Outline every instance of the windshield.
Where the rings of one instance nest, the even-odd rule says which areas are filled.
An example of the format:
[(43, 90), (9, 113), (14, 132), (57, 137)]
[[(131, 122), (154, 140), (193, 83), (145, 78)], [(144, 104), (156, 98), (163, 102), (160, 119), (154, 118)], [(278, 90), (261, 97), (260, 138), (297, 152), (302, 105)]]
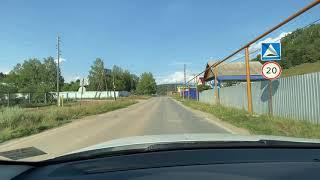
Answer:
[(258, 1), (164, 0), (153, 1), (141, 0), (45, 1), (31, 0), (29, 1), (2, 1), (0, 9), (1, 24), (0, 37), (1, 52), (0, 57), (0, 159), (14, 161), (43, 161), (76, 152), (120, 145), (130, 145), (142, 143), (175, 142), (186, 140), (198, 141), (223, 142), (271, 140), (305, 142), (320, 138), (320, 8), (319, 1), (309, 1), (271, 0), (267, 2)]

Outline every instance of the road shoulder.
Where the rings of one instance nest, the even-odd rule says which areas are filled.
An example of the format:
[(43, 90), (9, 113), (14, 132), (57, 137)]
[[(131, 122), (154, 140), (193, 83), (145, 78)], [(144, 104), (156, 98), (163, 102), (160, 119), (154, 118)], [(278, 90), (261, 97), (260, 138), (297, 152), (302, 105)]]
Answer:
[(32, 140), (32, 139), (51, 134), (55, 133), (56, 131), (60, 131), (62, 130), (76, 127), (82, 124), (90, 123), (91, 122), (98, 117), (102, 117), (106, 115), (110, 116), (111, 117), (116, 117), (120, 114), (124, 113), (129, 110), (134, 110), (134, 109), (151, 100), (152, 98), (144, 100), (137, 100), (138, 102), (127, 107), (114, 110), (108, 112), (85, 116), (80, 118), (73, 119), (68, 123), (63, 124), (59, 126), (48, 129), (41, 132), (24, 136), (11, 139), (0, 143), (0, 148), (17, 144)]
[(219, 119), (213, 115), (209, 113), (203, 112), (202, 111), (191, 108), (184, 105), (179, 101), (175, 100), (175, 99), (170, 97), (170, 99), (171, 99), (178, 104), (187, 110), (190, 111), (195, 114), (213, 124), (233, 134), (246, 135), (250, 135), (249, 131), (243, 128), (240, 128), (233, 125), (227, 122), (223, 121)]

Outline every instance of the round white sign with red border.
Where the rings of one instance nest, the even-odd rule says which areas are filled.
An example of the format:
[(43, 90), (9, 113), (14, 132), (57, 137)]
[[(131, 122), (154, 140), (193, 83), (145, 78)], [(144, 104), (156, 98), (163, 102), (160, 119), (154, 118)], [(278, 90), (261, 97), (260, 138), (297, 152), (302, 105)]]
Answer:
[(269, 80), (276, 79), (281, 75), (282, 71), (282, 69), (280, 65), (276, 62), (275, 62), (269, 61), (271, 62), (267, 62), (263, 64), (262, 69), (262, 75), (264, 78)]

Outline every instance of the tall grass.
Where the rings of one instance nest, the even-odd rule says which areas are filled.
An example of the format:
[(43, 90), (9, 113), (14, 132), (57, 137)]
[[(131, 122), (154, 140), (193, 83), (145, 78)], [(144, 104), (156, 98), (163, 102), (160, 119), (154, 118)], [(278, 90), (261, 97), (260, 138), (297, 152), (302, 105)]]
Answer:
[(263, 115), (249, 115), (247, 111), (242, 110), (234, 108), (219, 106), (221, 105), (210, 105), (203, 103), (195, 101), (191, 101), (178, 99), (185, 105), (198, 110), (212, 114), (218, 118), (229, 123), (239, 127), (247, 129), (251, 134), (268, 135), (274, 135), (295, 137), (312, 138), (320, 138), (320, 126), (316, 124), (309, 123), (309, 122), (290, 119), (273, 116)]
[(120, 100), (115, 102), (111, 101), (107, 102), (91, 103), (86, 103), (81, 105), (75, 104), (71, 106), (63, 107), (55, 107), (53, 106), (44, 108), (34, 109), (26, 109), (18, 107), (9, 107), (0, 109), (0, 142), (2, 142), (10, 139), (24, 136), (40, 132), (44, 130), (58, 126), (69, 122), (74, 119), (75, 119), (89, 115), (93, 115), (110, 111), (126, 107), (135, 103), (137, 101), (129, 100)]

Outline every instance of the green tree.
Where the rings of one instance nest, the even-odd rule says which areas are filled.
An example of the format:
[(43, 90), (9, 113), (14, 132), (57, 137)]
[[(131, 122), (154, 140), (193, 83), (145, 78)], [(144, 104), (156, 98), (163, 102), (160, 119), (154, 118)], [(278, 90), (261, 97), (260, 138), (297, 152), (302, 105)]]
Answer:
[[(124, 72), (122, 68), (117, 66), (113, 66), (112, 72), (111, 83), (111, 85), (114, 79), (114, 81), (115, 87), (117, 91), (120, 91), (125, 90), (126, 86), (124, 78)], [(113, 87), (113, 85), (110, 86)]]
[(77, 81), (72, 81), (69, 83), (65, 83), (62, 89), (64, 91), (78, 91), (80, 87), (80, 79), (75, 80)]
[(113, 79), (115, 82), (115, 87), (117, 91), (124, 91), (134, 92), (136, 88), (137, 84), (139, 80), (139, 77), (135, 75), (130, 73), (131, 72), (127, 70), (123, 70), (121, 67), (114, 65), (111, 71), (111, 75), (109, 76), (107, 76), (107, 85), (109, 90), (113, 90)]
[(89, 82), (89, 90), (92, 90), (101, 91), (105, 90), (106, 84), (106, 75), (105, 71), (104, 64), (103, 60), (99, 58), (97, 58), (94, 62), (94, 63), (91, 67), (88, 78)]
[(157, 89), (155, 79), (153, 77), (152, 73), (148, 72), (149, 73), (145, 72), (146, 73), (142, 73), (142, 75), (140, 77), (139, 82), (137, 88), (137, 93), (143, 95), (148, 95), (155, 94)]
[(136, 91), (138, 82), (139, 82), (139, 77), (138, 76), (134, 74), (130, 74), (131, 87), (130, 85), (130, 91), (134, 93)]
[(212, 88), (208, 85), (204, 85), (200, 84), (202, 85), (197, 85), (197, 89), (200, 93), (201, 92), (205, 90), (211, 89)]
[[(43, 60), (43, 64), (39, 59), (35, 58), (29, 59), (24, 61), (23, 64), (17, 64), (13, 69), (6, 77), (3, 81), (11, 87), (15, 87), (19, 92), (47, 92), (56, 90), (56, 71), (57, 66), (52, 57), (48, 57)], [(60, 86), (64, 85), (63, 84), (64, 80), (60, 72)]]
[(5, 74), (1, 72), (0, 73), (0, 82), (5, 78)]
[(320, 61), (320, 53), (319, 49), (320, 45), (320, 24), (315, 24), (306, 28), (300, 29), (298, 29), (290, 34), (281, 39), (282, 49), (282, 60), (280, 61), (279, 62), (281, 66), (285, 69), (287, 69), (293, 66), (294, 66), (305, 63), (310, 63), (318, 61)]
[[(283, 69), (287, 69), (305, 63), (312, 63), (320, 60), (320, 53), (319, 49), (320, 45), (320, 24), (315, 24), (306, 28), (298, 29), (291, 33), (281, 39), (282, 49), (281, 48), (282, 59), (279, 63)], [(255, 61), (260, 61), (262, 64), (260, 54), (255, 58), (251, 60)]]

